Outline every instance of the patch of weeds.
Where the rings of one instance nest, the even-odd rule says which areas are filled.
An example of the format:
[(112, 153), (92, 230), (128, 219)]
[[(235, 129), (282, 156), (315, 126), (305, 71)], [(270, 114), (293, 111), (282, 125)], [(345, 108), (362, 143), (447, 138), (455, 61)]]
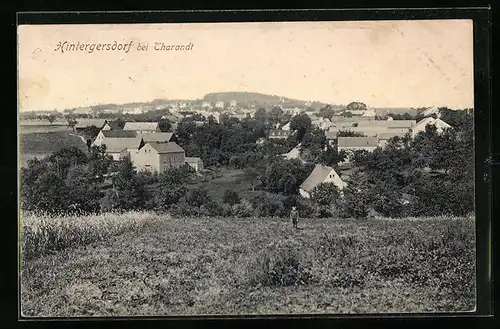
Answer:
[(272, 245), (259, 253), (250, 263), (247, 268), (247, 273), (250, 285), (275, 286), (285, 286), (306, 285), (310, 283), (312, 278), (309, 269), (306, 268), (300, 258), (298, 250), (294, 247), (288, 244), (276, 245)]

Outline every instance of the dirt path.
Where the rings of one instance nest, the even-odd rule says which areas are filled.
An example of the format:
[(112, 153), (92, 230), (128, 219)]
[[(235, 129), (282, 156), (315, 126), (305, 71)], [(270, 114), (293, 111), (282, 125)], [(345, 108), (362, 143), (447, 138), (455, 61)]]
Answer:
[(84, 137), (76, 134), (69, 133), (69, 135), (77, 137), (81, 139), (84, 144), (86, 144), (86, 141)]

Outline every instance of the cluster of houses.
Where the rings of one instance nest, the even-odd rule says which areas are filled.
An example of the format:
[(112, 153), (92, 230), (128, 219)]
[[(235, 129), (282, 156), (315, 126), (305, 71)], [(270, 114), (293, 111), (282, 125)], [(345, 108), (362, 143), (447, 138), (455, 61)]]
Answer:
[(105, 152), (117, 161), (126, 156), (129, 156), (133, 165), (138, 171), (161, 172), (167, 168), (188, 165), (196, 172), (200, 172), (204, 169), (202, 160), (197, 157), (185, 157), (185, 151), (179, 145), (172, 140), (173, 133), (161, 131), (157, 122), (126, 122), (122, 130), (106, 120), (95, 119), (88, 119), (84, 120), (80, 120), (75, 127), (77, 129), (83, 129), (81, 127), (95, 126), (101, 129), (91, 145), (96, 146), (106, 145)]
[[(336, 145), (339, 152), (344, 151), (348, 157), (341, 164), (344, 168), (349, 168), (349, 163), (355, 151), (360, 150), (373, 151), (378, 147), (383, 148), (392, 137), (402, 137), (408, 134), (409, 136), (414, 137), (420, 132), (425, 131), (427, 125), (431, 125), (435, 126), (439, 134), (445, 129), (452, 127), (442, 120), (434, 109), (430, 108), (422, 113), (426, 117), (419, 121), (413, 120), (394, 120), (390, 117), (386, 120), (376, 120), (372, 115), (367, 115), (348, 117), (338, 117), (331, 121), (327, 119), (312, 122), (317, 126), (325, 130), (326, 137), (330, 145)], [(300, 185), (299, 192), (304, 198), (309, 198), (312, 190), (321, 183), (332, 182), (341, 192), (347, 185), (346, 181), (349, 179), (349, 171), (343, 172), (340, 176), (332, 167), (320, 165), (316, 165), (312, 172), (304, 182)], [(281, 130), (274, 130), (270, 132), (269, 138), (286, 138), (292, 133), (289, 128), (289, 124), (283, 126)], [(289, 152), (282, 155), (287, 159), (300, 159), (300, 153), (301, 145), (299, 144)], [(357, 137), (350, 137), (338, 136), (340, 131), (346, 131), (356, 133)]]
[[(326, 138), (329, 145), (337, 148), (337, 151), (344, 151), (347, 156), (346, 162), (349, 161), (354, 151), (359, 150), (374, 151), (377, 147), (384, 148), (390, 139), (396, 137), (402, 138), (408, 134), (412, 137), (416, 136), (420, 132), (425, 131), (427, 125), (434, 125), (437, 129), (438, 133), (451, 126), (438, 117), (429, 116), (424, 118), (418, 122), (415, 120), (394, 120), (390, 117), (386, 120), (377, 120), (375, 116), (367, 115), (343, 117), (335, 117), (331, 120), (327, 118), (319, 118), (312, 121), (313, 125), (325, 131)], [(287, 139), (293, 132), (290, 128), (290, 122), (280, 128), (269, 131), (268, 139)], [(288, 159), (300, 159), (299, 155), (301, 146), (297, 145), (294, 149), (282, 156)], [(341, 132), (348, 133), (353, 137), (339, 136)], [(434, 115), (432, 111), (427, 115)]]

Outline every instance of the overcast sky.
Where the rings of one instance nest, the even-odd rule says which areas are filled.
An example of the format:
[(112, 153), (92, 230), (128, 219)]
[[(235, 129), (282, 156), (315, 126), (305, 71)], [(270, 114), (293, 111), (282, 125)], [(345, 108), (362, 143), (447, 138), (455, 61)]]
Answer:
[[(374, 107), (393, 107), (448, 106), (454, 108), (473, 107), (473, 44), (472, 21), (466, 20), (409, 21), (262, 23), (84, 25), (26, 25), (18, 27), (19, 63), (19, 110), (59, 109), (108, 103), (122, 103), (138, 101), (150, 101), (156, 98), (179, 99), (196, 99), (212, 92), (239, 91), (257, 92), (304, 100), (315, 100), (335, 104), (347, 104), (352, 101), (360, 101)], [(91, 53), (83, 51), (56, 51), (58, 43), (66, 41), (76, 43), (132, 43), (131, 51), (95, 51)], [(154, 42), (163, 42), (168, 45), (193, 43), (191, 51), (154, 51)], [(147, 51), (137, 51), (137, 43), (149, 44)]]

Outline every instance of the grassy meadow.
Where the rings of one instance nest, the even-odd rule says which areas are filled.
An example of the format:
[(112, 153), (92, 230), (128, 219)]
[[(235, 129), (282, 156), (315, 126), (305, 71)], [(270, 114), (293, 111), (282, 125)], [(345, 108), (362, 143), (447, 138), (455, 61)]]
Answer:
[(51, 154), (63, 148), (72, 147), (74, 146), (86, 151), (86, 146), (80, 138), (74, 135), (70, 135), (71, 131), (67, 127), (54, 125), (56, 126), (22, 126), (19, 135), (19, 158), (21, 166), (25, 166), (28, 160), (36, 157), (41, 158)]
[(475, 247), (473, 218), (376, 219), (372, 220), (302, 219), (296, 231), (286, 220), (273, 218), (173, 218), (167, 215), (140, 212), (134, 213), (52, 218), (25, 214), (21, 220), (21, 302), (23, 315), (63, 317), (84, 316), (197, 315), (247, 314), (440, 312), (471, 311), (475, 305)]

